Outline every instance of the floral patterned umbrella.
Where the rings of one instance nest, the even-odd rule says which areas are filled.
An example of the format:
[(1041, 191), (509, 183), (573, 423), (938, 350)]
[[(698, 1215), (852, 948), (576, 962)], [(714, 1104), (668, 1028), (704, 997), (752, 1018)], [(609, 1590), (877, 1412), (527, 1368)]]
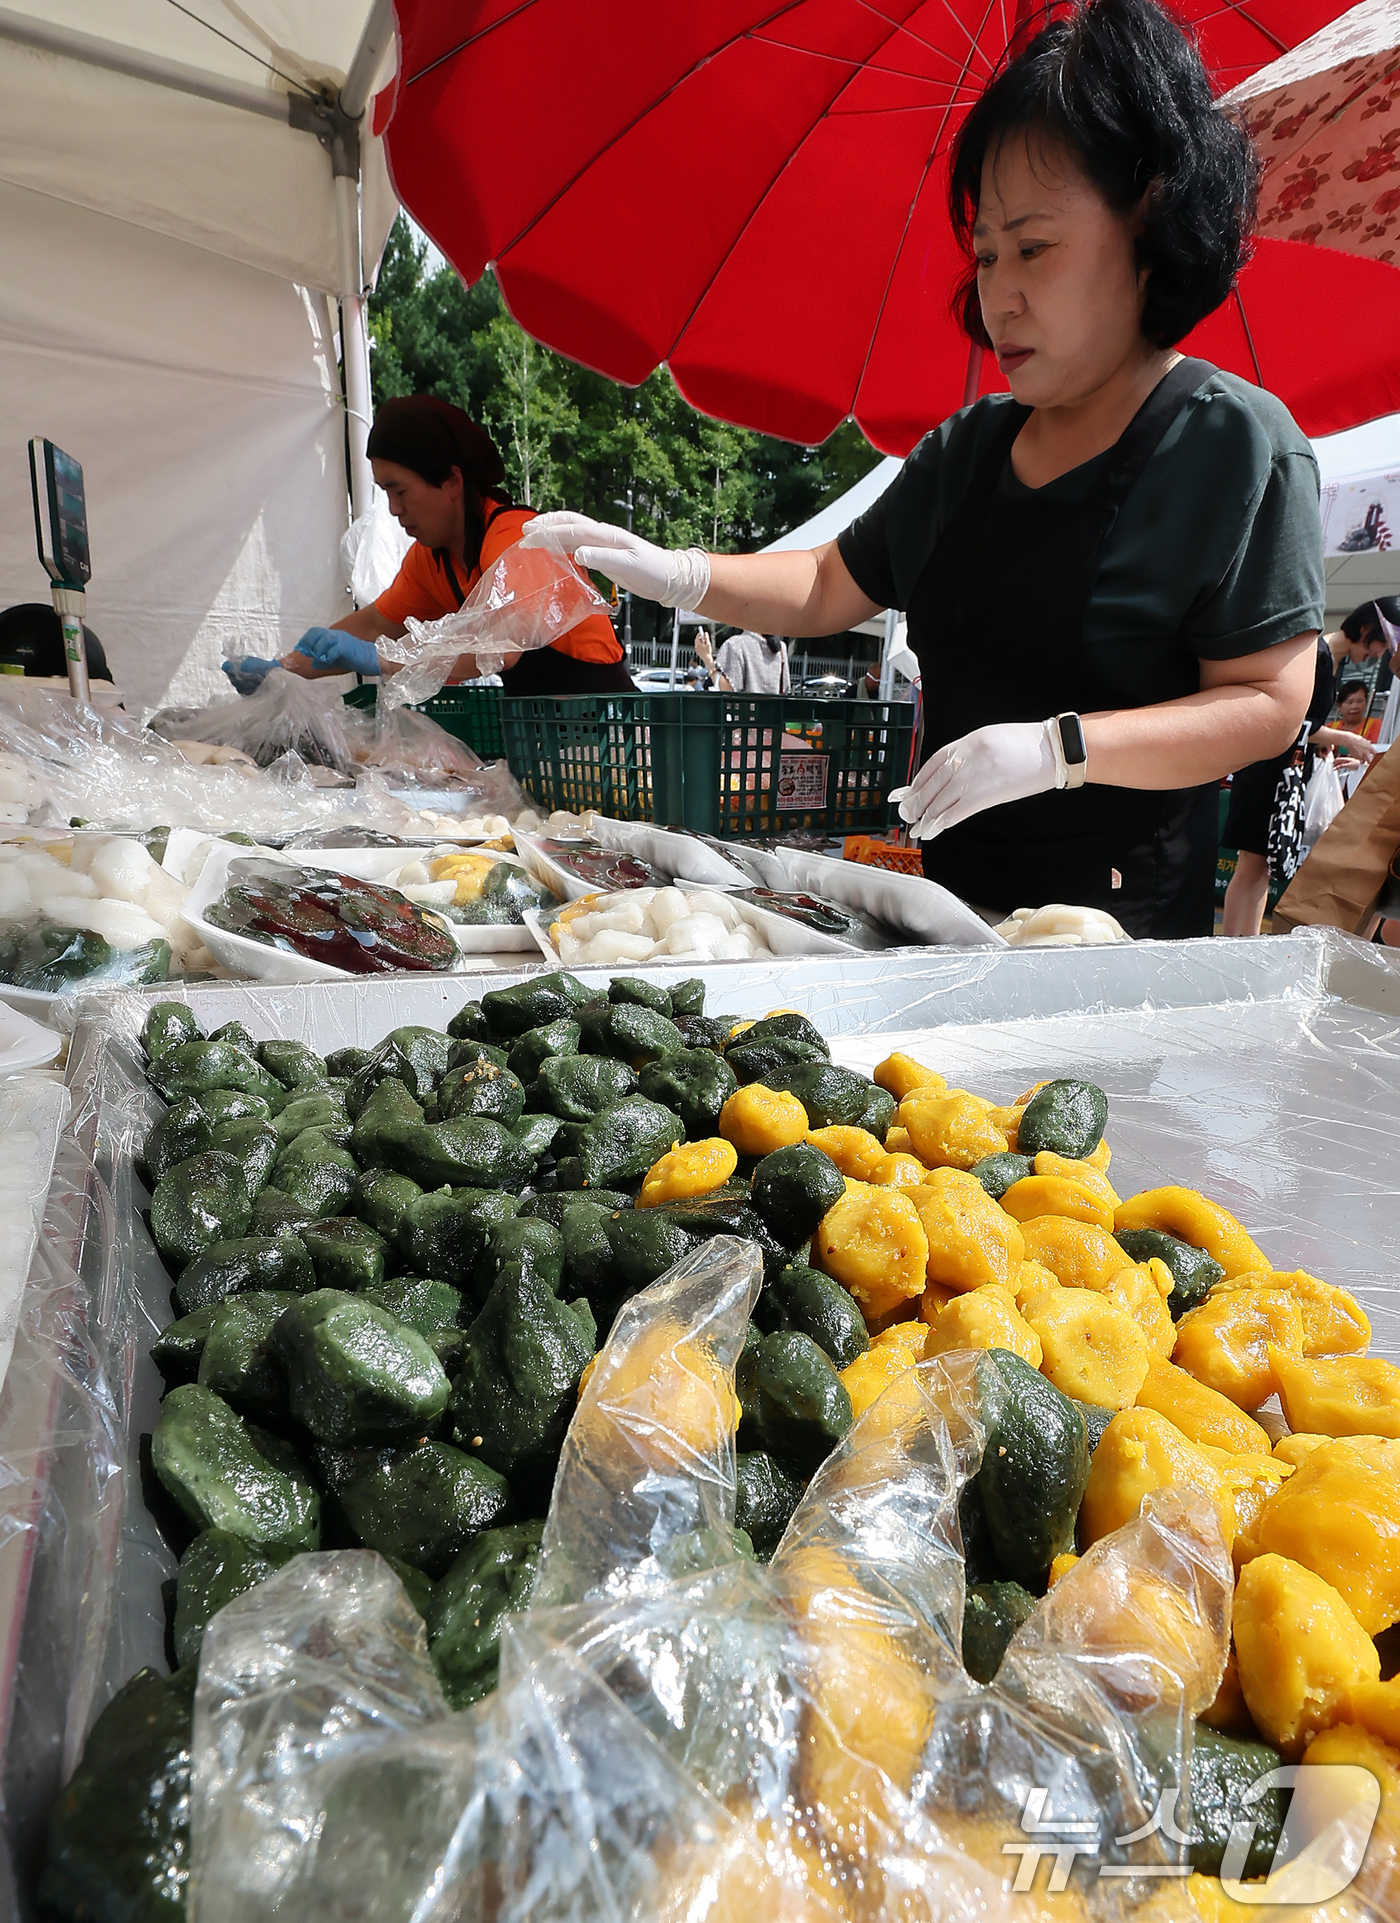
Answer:
[(1323, 245), (1400, 267), (1400, 0), (1364, 0), (1290, 52), (1254, 74), (1225, 98), (1243, 112), (1263, 162), (1259, 223), (1263, 236)]

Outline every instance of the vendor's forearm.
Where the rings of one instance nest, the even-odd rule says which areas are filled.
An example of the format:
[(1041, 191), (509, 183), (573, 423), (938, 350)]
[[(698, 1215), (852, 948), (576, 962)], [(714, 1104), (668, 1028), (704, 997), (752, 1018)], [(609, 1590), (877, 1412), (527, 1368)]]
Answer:
[(387, 620), (371, 602), (331, 625), (360, 639), (373, 642), (385, 637), (398, 638), (406, 632), (405, 624)]
[(1092, 783), (1136, 789), (1175, 789), (1209, 783), (1250, 764), (1280, 755), (1298, 738), (1311, 692), (1312, 663), (1310, 650), (1305, 660), (1306, 682), (1295, 672), (1263, 684), (1240, 681), (1208, 688), (1185, 698), (1138, 709), (1110, 711), (1082, 717), (1088, 757), (1087, 778)]
[(762, 634), (822, 636), (841, 632), (880, 610), (856, 587), (833, 542), (815, 550), (740, 556), (710, 555), (710, 586), (697, 611), (714, 620)]

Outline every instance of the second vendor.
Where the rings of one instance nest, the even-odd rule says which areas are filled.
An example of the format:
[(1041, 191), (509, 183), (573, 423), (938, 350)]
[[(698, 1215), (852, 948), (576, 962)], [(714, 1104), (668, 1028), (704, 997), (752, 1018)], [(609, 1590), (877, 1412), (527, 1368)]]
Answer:
[[(367, 444), (376, 484), (385, 490), (391, 512), (413, 542), (394, 581), (376, 600), (329, 627), (311, 627), (280, 665), (307, 677), (352, 671), (367, 676), (394, 671), (392, 663), (381, 666), (375, 642), (404, 635), (409, 618), (428, 622), (458, 610), (486, 570), (517, 540), (534, 512), (511, 503), (504, 485), (504, 463), (492, 439), (462, 409), (430, 395), (387, 400), (377, 411)], [(564, 696), (633, 690), (621, 646), (606, 615), (596, 610), (549, 646), (506, 656), (502, 679), (506, 694)], [(455, 665), (452, 681), (471, 679), (477, 671), (474, 659), (464, 654)]]

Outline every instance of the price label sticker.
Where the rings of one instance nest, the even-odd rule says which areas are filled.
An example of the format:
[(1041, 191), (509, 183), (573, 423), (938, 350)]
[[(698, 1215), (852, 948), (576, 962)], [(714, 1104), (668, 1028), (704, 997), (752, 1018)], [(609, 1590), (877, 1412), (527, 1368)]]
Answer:
[(829, 754), (783, 754), (780, 759), (776, 806), (779, 811), (791, 811), (825, 808), (830, 760)]

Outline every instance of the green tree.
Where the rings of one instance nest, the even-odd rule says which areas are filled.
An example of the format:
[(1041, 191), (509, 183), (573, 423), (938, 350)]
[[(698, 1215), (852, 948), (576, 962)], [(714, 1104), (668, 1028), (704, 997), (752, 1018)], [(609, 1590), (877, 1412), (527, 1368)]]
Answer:
[(542, 347), (525, 335), (505, 311), (492, 276), (467, 289), (447, 265), (428, 271), (426, 246), (401, 215), (391, 235), (370, 307), (374, 401), (419, 391), (452, 400), (490, 428), (501, 450), (514, 498), (539, 510), (565, 505), (610, 521), (623, 519), (630, 487), (636, 531), (672, 545), (701, 544), (720, 551), (750, 551), (801, 522), (871, 469), (877, 457), (853, 423), (847, 422), (818, 449), (800, 447), (709, 419), (685, 403), (667, 373), (659, 369), (636, 389), (623, 387)]

